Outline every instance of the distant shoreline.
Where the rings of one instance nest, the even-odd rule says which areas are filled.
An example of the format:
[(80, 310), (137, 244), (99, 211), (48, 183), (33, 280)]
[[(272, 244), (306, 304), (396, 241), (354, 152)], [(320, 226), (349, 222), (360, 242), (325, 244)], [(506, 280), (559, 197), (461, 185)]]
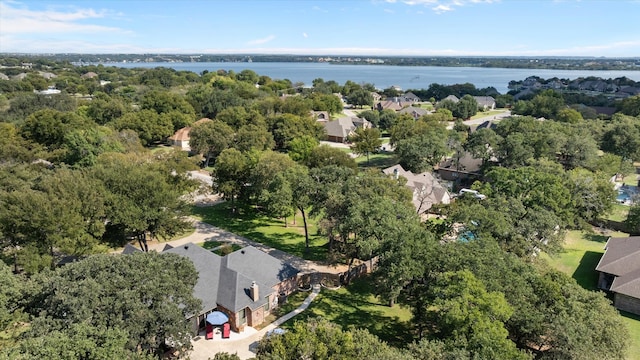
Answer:
[(217, 62), (240, 63), (265, 63), (278, 62), (301, 63), (325, 63), (347, 65), (433, 66), (438, 67), (466, 67), (547, 70), (593, 70), (608, 71), (613, 70), (640, 71), (640, 57), (609, 58), (595, 57), (533, 57), (449, 56), (360, 56), (336, 55), (278, 55), (256, 54), (27, 54), (1, 53), (0, 57), (14, 57), (60, 61), (66, 61), (82, 65), (101, 64), (144, 63), (166, 62), (171, 63), (200, 63)]

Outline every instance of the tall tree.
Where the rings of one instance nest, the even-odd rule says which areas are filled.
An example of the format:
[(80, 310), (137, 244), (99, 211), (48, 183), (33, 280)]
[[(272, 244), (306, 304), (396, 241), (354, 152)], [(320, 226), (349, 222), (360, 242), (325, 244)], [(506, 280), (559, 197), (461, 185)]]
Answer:
[(371, 164), (370, 163), (370, 154), (378, 149), (382, 145), (382, 141), (380, 138), (380, 131), (375, 128), (358, 128), (355, 130), (355, 134), (350, 137), (350, 141), (354, 144), (351, 147), (356, 154), (365, 155), (367, 156), (367, 165)]
[[(191, 324), (187, 319), (200, 308), (200, 301), (193, 296), (193, 289), (197, 280), (197, 272), (189, 260), (174, 254), (159, 254), (153, 252), (119, 256), (97, 255), (61, 268), (53, 273), (40, 276), (35, 280), (34, 295), (26, 308), (36, 317), (27, 338), (36, 338), (60, 332), (74, 338), (77, 327), (88, 323), (95, 327), (94, 331), (81, 330), (93, 334), (100, 334), (100, 331), (117, 331), (125, 332), (127, 340), (119, 345), (134, 353), (161, 355), (165, 343), (169, 341), (182, 351), (190, 348)], [(98, 335), (88, 337), (87, 342), (107, 340)]]
[(234, 138), (234, 130), (228, 125), (220, 121), (215, 120), (211, 121), (203, 122), (194, 126), (191, 130), (189, 144), (192, 150), (202, 154), (205, 156), (204, 167), (208, 167), (211, 160), (216, 158), (222, 151), (228, 148), (233, 144)]

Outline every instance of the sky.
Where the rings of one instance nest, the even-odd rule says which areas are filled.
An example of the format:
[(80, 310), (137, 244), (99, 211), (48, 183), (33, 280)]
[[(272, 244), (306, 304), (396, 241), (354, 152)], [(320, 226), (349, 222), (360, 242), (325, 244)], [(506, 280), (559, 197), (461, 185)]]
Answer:
[(640, 57), (640, 0), (294, 0), (112, 0), (108, 1), (34, 0), (0, 0), (0, 52), (39, 53), (88, 53), (279, 54), (385, 56), (565, 56)]

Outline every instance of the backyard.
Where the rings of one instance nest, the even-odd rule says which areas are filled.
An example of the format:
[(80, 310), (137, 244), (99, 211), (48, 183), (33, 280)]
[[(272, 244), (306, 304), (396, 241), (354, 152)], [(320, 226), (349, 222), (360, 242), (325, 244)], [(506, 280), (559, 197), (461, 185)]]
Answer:
[[(608, 238), (607, 236), (575, 230), (568, 232), (565, 240), (564, 249), (561, 253), (551, 256), (544, 253), (540, 257), (544, 259), (553, 267), (573, 277), (579, 285), (587, 289), (593, 290), (597, 290), (597, 285), (598, 275), (595, 269), (604, 251), (604, 247)], [(640, 360), (640, 316), (622, 312), (621, 313), (624, 322), (629, 330), (630, 336), (630, 345), (627, 360)], [(628, 236), (628, 234), (617, 232), (611, 232), (608, 236), (618, 237)]]
[(207, 223), (257, 242), (308, 260), (321, 261), (325, 260), (327, 250), (324, 245), (328, 242), (326, 237), (317, 234), (317, 227), (314, 219), (306, 219), (309, 225), (310, 249), (309, 253), (305, 253), (305, 240), (302, 216), (298, 213), (295, 218), (295, 225), (292, 217), (286, 219), (288, 224), (285, 228), (284, 219), (273, 219), (261, 213), (255, 207), (243, 206), (238, 206), (234, 214), (228, 201), (209, 207), (192, 207), (192, 215)]
[(391, 307), (373, 295), (373, 285), (368, 277), (353, 281), (349, 286), (334, 290), (322, 289), (322, 291), (310, 305), (307, 310), (282, 325), (283, 328), (291, 327), (295, 321), (303, 321), (308, 318), (320, 317), (340, 325), (346, 329), (351, 325), (365, 329), (392, 345), (399, 347), (405, 347), (409, 339), (411, 312), (409, 308), (398, 305)]

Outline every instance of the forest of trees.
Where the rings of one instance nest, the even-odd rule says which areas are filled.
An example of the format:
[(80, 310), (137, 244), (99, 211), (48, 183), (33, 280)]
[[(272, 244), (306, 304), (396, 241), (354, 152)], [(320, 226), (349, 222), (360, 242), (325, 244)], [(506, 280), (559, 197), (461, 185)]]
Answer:
[[(553, 269), (537, 256), (541, 251), (553, 254), (561, 249), (565, 231), (597, 225), (612, 208), (616, 194), (607, 180), (616, 173), (629, 174), (640, 157), (640, 116), (636, 97), (621, 102), (621, 111), (609, 118), (591, 118), (570, 107), (563, 95), (549, 90), (513, 105), (514, 116), (500, 121), (496, 127), (472, 131), (446, 106), (417, 120), (385, 110), (361, 112), (377, 127), (355, 133), (353, 151), (366, 156), (379, 146), (380, 131), (388, 132), (398, 164), (415, 173), (431, 169), (444, 158), (468, 152), (483, 162), (483, 181), (472, 184), (488, 199), (460, 198), (450, 205), (433, 208), (442, 221), (420, 221), (403, 180), (385, 176), (379, 169), (358, 164), (344, 151), (320, 144), (326, 133), (310, 115), (311, 110), (340, 114), (343, 105), (336, 93), (357, 101), (371, 85), (318, 80), (308, 90), (249, 71), (192, 73), (166, 69), (123, 69), (101, 66), (75, 67), (50, 61), (46, 66), (59, 77), (46, 80), (34, 69), (22, 80), (0, 80), (0, 243), (2, 247), (0, 270), (0, 331), (11, 335), (0, 338), (0, 358), (152, 358), (161, 355), (167, 341), (185, 349), (190, 346), (185, 316), (199, 305), (192, 295), (196, 277), (192, 264), (182, 258), (148, 253), (126, 256), (103, 255), (131, 240), (145, 248), (148, 237), (168, 238), (185, 230), (189, 208), (184, 196), (198, 187), (186, 172), (205, 166), (213, 175), (213, 190), (221, 194), (232, 211), (241, 208), (277, 218), (303, 215), (306, 250), (310, 247), (308, 223), (313, 220), (326, 240), (327, 262), (352, 263), (378, 256), (378, 269), (371, 276), (377, 295), (391, 306), (409, 306), (413, 315), (404, 348), (391, 347), (363, 329), (340, 329), (324, 320), (296, 324), (287, 334), (266, 339), (259, 346), (257, 359), (320, 358), (351, 358), (370, 353), (381, 359), (623, 359), (628, 339), (620, 317), (603, 293), (583, 289), (572, 278)], [(199, 157), (162, 145), (168, 136), (201, 118), (212, 119), (192, 126), (191, 145)], [(461, 224), (476, 237), (470, 242), (442, 241), (454, 233), (454, 224)], [(640, 232), (640, 205), (634, 205), (626, 222), (630, 232)], [(55, 84), (63, 93), (46, 97), (32, 92)], [(69, 255), (79, 261), (60, 266)], [(90, 71), (98, 77), (81, 78)]]

